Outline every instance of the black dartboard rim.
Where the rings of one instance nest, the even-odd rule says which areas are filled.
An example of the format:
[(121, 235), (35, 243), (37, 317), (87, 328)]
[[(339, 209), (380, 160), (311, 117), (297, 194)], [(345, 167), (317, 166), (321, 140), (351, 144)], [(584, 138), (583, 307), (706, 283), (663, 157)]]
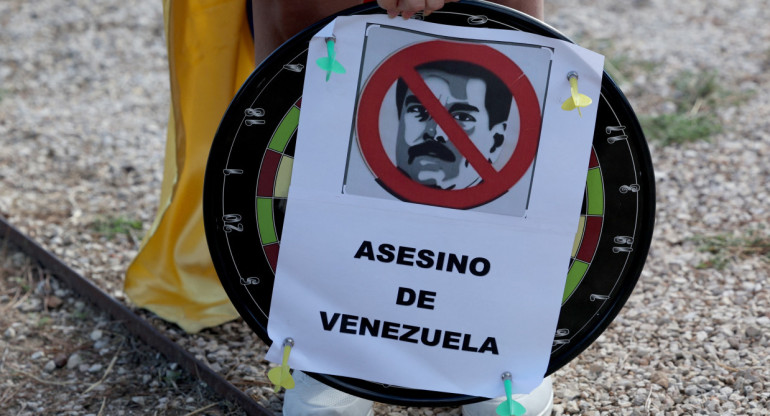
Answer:
[[(335, 15), (313, 25), (284, 44), (265, 60), (248, 78), (228, 108), (213, 141), (205, 174), (203, 198), (203, 218), (206, 235), (215, 269), (230, 299), (242, 317), (265, 343), (272, 344), (267, 334), (268, 314), (282, 221), (279, 205), (287, 201), (276, 193), (276, 185), (287, 175), (278, 166), (292, 156), (302, 92), (303, 71), (308, 43), (314, 34), (333, 19)], [(581, 218), (581, 228), (571, 262), (558, 326), (546, 375), (553, 373), (585, 350), (607, 327), (628, 299), (641, 273), (652, 239), (655, 205), (654, 174), (648, 147), (634, 112), (622, 92), (605, 71), (602, 83), (592, 154)], [(463, 1), (449, 4), (424, 19), (434, 23), (514, 29), (570, 41), (554, 29), (519, 12), (488, 2)], [(408, 406), (452, 406), (483, 400), (479, 397), (396, 387), (346, 377), (310, 374), (328, 385), (376, 401)], [(375, 5), (362, 5), (344, 11), (337, 15), (384, 13)]]

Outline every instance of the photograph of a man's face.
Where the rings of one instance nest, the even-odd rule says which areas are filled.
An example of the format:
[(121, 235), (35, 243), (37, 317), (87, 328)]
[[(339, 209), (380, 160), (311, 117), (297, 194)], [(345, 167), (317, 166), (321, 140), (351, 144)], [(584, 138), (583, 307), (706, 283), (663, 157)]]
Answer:
[[(518, 142), (520, 125), (518, 105), (505, 80), (479, 62), (463, 57), (457, 60), (449, 58), (420, 64), (414, 68), (432, 95), (461, 130), (454, 129), (454, 137), (450, 131), (454, 125), (448, 127), (446, 117), (443, 122), (436, 120), (436, 108), (423, 101), (426, 91), (415, 93), (407, 82), (398, 77), (381, 101), (378, 127), (383, 147), (393, 165), (406, 177), (428, 188), (451, 191), (472, 188), (484, 182), (478, 164), (486, 164), (498, 172), (510, 160)], [(359, 93), (365, 88), (368, 78), (385, 61), (401, 50), (415, 44), (437, 40), (431, 36), (398, 28), (371, 26), (367, 32), (362, 60)], [(534, 45), (503, 44), (487, 44), (517, 64), (534, 89), (542, 112), (551, 60), (551, 50)], [(355, 129), (352, 134), (343, 192), (347, 194), (388, 199), (404, 200), (377, 179), (362, 155)], [(533, 161), (522, 178), (501, 196), (471, 210), (523, 217), (526, 213), (534, 165)], [(467, 149), (457, 149), (457, 135), (463, 132), (481, 156), (469, 161)]]
[[(434, 95), (465, 132), (489, 163), (494, 164), (499, 157), (505, 138), (508, 118), (512, 102), (512, 96), (503, 82), (495, 75), (481, 66), (462, 61), (438, 61), (420, 66), (417, 70)], [(410, 91), (404, 81), (397, 82), (395, 103), (399, 120), (395, 153), (397, 167), (413, 180), (427, 186), (443, 189), (463, 189), (479, 183), (481, 178), (470, 163), (449, 139), (448, 135), (430, 114), (417, 96)]]

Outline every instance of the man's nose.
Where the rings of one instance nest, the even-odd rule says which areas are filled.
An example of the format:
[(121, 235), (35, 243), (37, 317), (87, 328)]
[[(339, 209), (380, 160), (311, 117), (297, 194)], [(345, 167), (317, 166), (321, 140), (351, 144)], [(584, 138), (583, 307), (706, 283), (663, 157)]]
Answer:
[(446, 135), (438, 124), (432, 119), (431, 119), (426, 122), (426, 126), (425, 131), (423, 135), (423, 140), (431, 140), (436, 141), (442, 143), (446, 143)]

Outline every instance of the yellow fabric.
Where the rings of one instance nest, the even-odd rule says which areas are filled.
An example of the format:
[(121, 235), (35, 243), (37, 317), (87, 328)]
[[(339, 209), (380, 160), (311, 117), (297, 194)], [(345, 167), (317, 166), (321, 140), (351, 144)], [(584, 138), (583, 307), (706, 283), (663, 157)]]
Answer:
[(238, 316), (218, 280), (208, 251), (202, 220), (202, 191), (205, 167), (211, 143), (222, 116), (232, 98), (254, 68), (253, 43), (249, 29), (244, 0), (163, 0), (169, 63), (172, 107), (169, 121), (163, 180), (159, 210), (150, 231), (145, 238), (139, 253), (127, 270), (124, 291), (137, 306), (148, 309), (164, 319), (175, 323), (188, 332), (197, 332), (204, 328), (221, 324)]

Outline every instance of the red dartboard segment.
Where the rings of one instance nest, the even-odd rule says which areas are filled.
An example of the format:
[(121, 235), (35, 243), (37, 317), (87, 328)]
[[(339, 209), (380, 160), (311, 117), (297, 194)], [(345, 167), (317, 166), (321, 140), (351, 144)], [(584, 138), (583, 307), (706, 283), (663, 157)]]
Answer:
[(592, 262), (601, 233), (602, 223), (603, 217), (589, 216), (585, 218), (586, 222), (582, 241), (578, 252), (575, 258), (587, 263), (591, 263)]
[(589, 169), (598, 167), (599, 166), (599, 162), (595, 152), (593, 149), (590, 156), (589, 166), (588, 167)]
[(262, 161), (262, 168), (260, 171), (257, 190), (257, 196), (268, 197), (273, 197), (274, 185), (278, 168), (282, 155), (272, 150), (266, 151)]
[(277, 267), (277, 263), (280, 246), (278, 243), (268, 245), (264, 245), (263, 248), (265, 255), (274, 274)]
[[(372, 173), (392, 192), (409, 202), (453, 208), (466, 209), (485, 204), (504, 194), (522, 178), (534, 160), (540, 135), (541, 113), (538, 97), (530, 81), (519, 67), (502, 53), (487, 45), (444, 41), (430, 41), (410, 46), (396, 53), (381, 64), (370, 77), (361, 94), (356, 121), (358, 141), (363, 156)], [(507, 163), (498, 171), (487, 161), (468, 136), (433, 94), (415, 69), (422, 64), (447, 60), (469, 62), (486, 68), (502, 80), (511, 92), (519, 112), (520, 126), (516, 148)], [(445, 190), (428, 187), (412, 180), (398, 169), (388, 156), (383, 144), (379, 126), (380, 112), (388, 91), (399, 78), (403, 79), (444, 131), (455, 146), (468, 160), (484, 180), (479, 184), (465, 189)]]

